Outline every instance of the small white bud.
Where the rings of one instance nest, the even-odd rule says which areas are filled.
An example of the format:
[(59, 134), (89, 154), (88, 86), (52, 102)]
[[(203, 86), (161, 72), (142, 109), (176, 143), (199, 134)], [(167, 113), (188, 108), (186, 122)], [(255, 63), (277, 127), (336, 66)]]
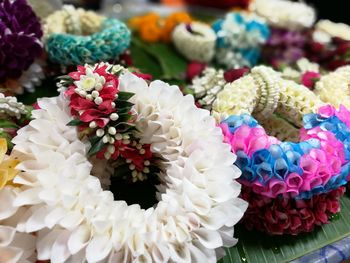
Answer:
[(116, 130), (115, 127), (109, 127), (108, 129), (108, 133), (112, 135), (115, 135), (116, 134)]
[(95, 90), (93, 92), (92, 90), (92, 94), (91, 92), (92, 97), (97, 98), (99, 96), (99, 92)]
[(112, 113), (110, 116), (110, 119), (114, 121), (116, 121), (119, 117), (120, 116), (116, 113)]
[(139, 151), (142, 147), (142, 144), (137, 144), (136, 147)]
[(131, 163), (133, 161), (130, 159), (126, 159), (126, 163)]
[(145, 149), (141, 149), (140, 148), (139, 153), (143, 155), (143, 153), (144, 155), (146, 151), (145, 150)]
[(138, 173), (136, 170), (133, 170), (132, 173), (132, 177), (135, 177), (133, 178), (137, 177)]
[(100, 91), (102, 88), (103, 87), (101, 83), (99, 83), (95, 85), (95, 87), (96, 91)]
[(120, 96), (118, 94), (115, 94), (115, 99), (116, 99)]
[(124, 134), (123, 137), (123, 139), (127, 140), (131, 138), (130, 137), (128, 134)]
[(121, 134), (119, 133), (115, 135), (115, 139), (118, 140), (122, 140), (123, 138)]
[(89, 93), (86, 97), (87, 100), (92, 101), (93, 99), (92, 95), (90, 94)]
[(122, 143), (127, 145), (130, 144), (130, 140), (123, 140)]
[(105, 152), (104, 155), (105, 159), (107, 159), (107, 160), (111, 158), (111, 154), (109, 152)]
[(108, 143), (109, 140), (109, 136), (108, 135), (104, 135), (102, 139), (103, 143)]
[(116, 107), (116, 104), (113, 102), (111, 102), (111, 107), (114, 108)]
[(149, 166), (150, 165), (150, 161), (149, 160), (145, 160), (144, 163), (144, 165)]
[(84, 97), (88, 96), (87, 95), (86, 91), (82, 90), (80, 90), (79, 93), (80, 96)]
[(134, 164), (130, 164), (129, 167), (130, 170), (135, 170), (136, 166)]
[(99, 129), (96, 131), (96, 135), (99, 137), (102, 137), (104, 134), (104, 130), (103, 129)]
[(101, 97), (96, 97), (94, 100), (94, 102), (98, 105), (100, 105), (103, 101)]
[(144, 173), (149, 173), (150, 171), (148, 167), (145, 167), (143, 170)]
[(112, 154), (115, 152), (115, 146), (114, 145), (110, 145), (107, 147), (107, 151)]
[(109, 142), (110, 144), (114, 144), (115, 143), (115, 139), (113, 137), (109, 137)]
[(96, 128), (97, 126), (96, 122), (94, 121), (93, 121), (89, 123), (89, 127), (92, 128)]

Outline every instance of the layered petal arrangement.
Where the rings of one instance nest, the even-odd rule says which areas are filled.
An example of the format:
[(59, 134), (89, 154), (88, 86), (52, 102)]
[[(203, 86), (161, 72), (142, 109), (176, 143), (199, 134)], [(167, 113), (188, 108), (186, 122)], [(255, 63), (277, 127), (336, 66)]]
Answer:
[[(19, 131), (13, 142), (16, 156), (21, 162), (17, 167), (21, 171), (16, 180), (23, 184), (14, 201), (17, 207), (31, 207), (16, 228), (27, 233), (36, 233), (38, 259), (56, 262), (97, 262), (108, 259), (117, 262), (168, 262), (215, 262), (222, 254), (221, 247), (234, 245), (237, 241), (233, 237), (233, 227), (242, 217), (248, 204), (238, 198), (240, 186), (235, 180), (241, 174), (234, 164), (235, 158), (228, 145), (222, 142), (223, 136), (208, 111), (196, 108), (192, 97), (182, 95), (178, 88), (159, 81), (148, 83), (134, 74), (107, 64), (100, 64), (95, 66), (83, 66), (61, 82), (62, 95), (48, 99), (40, 99), (38, 103), (39, 109), (32, 112), (33, 121)], [(117, 148), (116, 141), (132, 146), (137, 137), (141, 145), (149, 144), (152, 155), (159, 157), (157, 177), (160, 183), (157, 194), (158, 202), (154, 207), (142, 210), (138, 204), (129, 205), (123, 200), (114, 200), (112, 192), (102, 189), (99, 179), (92, 174), (95, 164), (88, 161), (90, 156), (107, 147), (108, 154), (102, 154), (100, 161), (109, 161), (110, 167), (117, 172), (119, 166), (112, 161), (114, 152), (123, 148)], [(125, 105), (131, 105), (131, 111), (127, 123), (136, 129), (121, 129), (116, 113), (122, 119)], [(113, 89), (114, 100), (103, 96), (105, 89)], [(125, 157), (131, 171), (136, 169), (132, 157)], [(104, 103), (109, 112), (102, 115), (98, 108)], [(88, 140), (95, 133), (99, 142)], [(136, 146), (139, 150), (138, 155), (143, 155), (147, 152)], [(108, 173), (107, 165), (102, 173)]]

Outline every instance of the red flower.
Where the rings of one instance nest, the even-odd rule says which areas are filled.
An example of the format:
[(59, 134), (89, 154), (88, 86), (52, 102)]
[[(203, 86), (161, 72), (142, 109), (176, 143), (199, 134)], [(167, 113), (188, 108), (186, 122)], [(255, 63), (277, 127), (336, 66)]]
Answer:
[(191, 81), (194, 77), (199, 76), (204, 70), (207, 66), (207, 64), (199, 62), (198, 62), (192, 61), (194, 62), (190, 62), (187, 66), (186, 75), (186, 79), (187, 81)]
[(310, 89), (313, 89), (316, 82), (320, 79), (321, 75), (319, 73), (310, 71), (306, 71), (301, 77), (301, 82), (302, 84)]
[(133, 74), (140, 78), (141, 78), (147, 81), (152, 81), (153, 77), (151, 74), (147, 74), (141, 73), (133, 72)]
[(249, 68), (245, 67), (243, 68), (237, 69), (233, 69), (227, 70), (224, 74), (224, 78), (226, 82), (232, 82), (240, 78), (249, 72)]
[(267, 233), (273, 235), (290, 234), (295, 235), (304, 232), (309, 232), (313, 230), (315, 226), (321, 225), (329, 222), (329, 216), (333, 214), (338, 213), (340, 209), (339, 202), (345, 191), (345, 187), (341, 187), (329, 193), (325, 194), (316, 195), (309, 199), (302, 200), (277, 198), (277, 199), (268, 198), (252, 192), (251, 188), (244, 186), (243, 185), (241, 197), (249, 203), (249, 206), (242, 221), (248, 229), (256, 229)]
[[(98, 127), (105, 127), (109, 121), (110, 114), (118, 110), (112, 106), (112, 104), (118, 91), (118, 87), (119, 83), (118, 79), (115, 75), (110, 73), (106, 71), (108, 65), (104, 65), (99, 67), (98, 66), (92, 71), (105, 78), (105, 84), (99, 92), (99, 96), (102, 100), (102, 103), (98, 105), (94, 102), (83, 97), (76, 93), (75, 92), (76, 85), (69, 86), (65, 94), (70, 100), (71, 115), (78, 116), (80, 120), (87, 123), (95, 121)], [(82, 66), (78, 66), (78, 71), (69, 73), (69, 76), (74, 80), (80, 80), (81, 76), (86, 74), (86, 68)]]

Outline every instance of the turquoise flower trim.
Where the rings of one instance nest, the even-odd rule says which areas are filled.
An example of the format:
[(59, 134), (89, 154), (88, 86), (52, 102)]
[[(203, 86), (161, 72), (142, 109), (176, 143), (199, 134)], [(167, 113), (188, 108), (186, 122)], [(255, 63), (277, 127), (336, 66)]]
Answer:
[(69, 34), (52, 34), (47, 41), (45, 47), (51, 61), (64, 65), (78, 65), (88, 63), (93, 63), (101, 61), (108, 61), (113, 60), (125, 51), (129, 47), (131, 38), (131, 33), (127, 26), (122, 22), (116, 19), (108, 18), (103, 21), (101, 27), (101, 31), (87, 36), (80, 36)]

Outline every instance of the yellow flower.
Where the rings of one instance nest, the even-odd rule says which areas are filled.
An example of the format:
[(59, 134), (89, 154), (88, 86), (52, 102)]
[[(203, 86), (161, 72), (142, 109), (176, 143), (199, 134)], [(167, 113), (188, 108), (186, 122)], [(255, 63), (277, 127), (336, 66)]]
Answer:
[(6, 185), (14, 185), (12, 181), (18, 172), (15, 168), (19, 161), (14, 159), (8, 158), (10, 157), (6, 155), (7, 149), (7, 143), (6, 139), (2, 138), (0, 138), (0, 189), (1, 189)]

